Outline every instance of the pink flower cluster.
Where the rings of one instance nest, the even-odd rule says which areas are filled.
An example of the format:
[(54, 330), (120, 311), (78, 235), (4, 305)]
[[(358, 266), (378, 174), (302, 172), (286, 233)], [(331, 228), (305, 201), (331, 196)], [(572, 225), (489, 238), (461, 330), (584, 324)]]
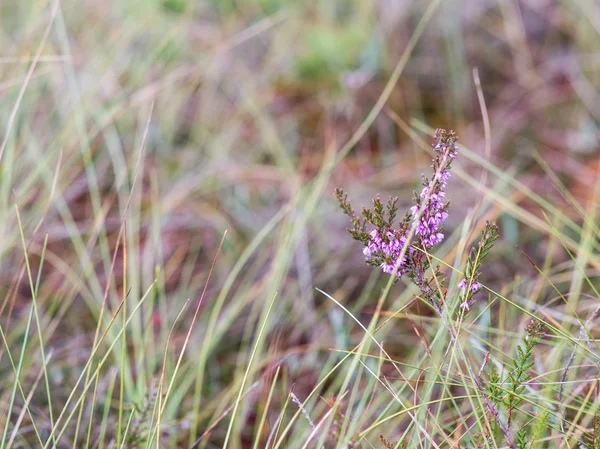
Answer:
[[(445, 198), (445, 191), (450, 175), (449, 171), (452, 160), (456, 158), (457, 153), (455, 145), (456, 138), (451, 134), (449, 138), (442, 138), (445, 131), (439, 130), (436, 134), (437, 143), (433, 149), (437, 153), (432, 166), (434, 175), (431, 181), (425, 180), (423, 190), (416, 199), (416, 204), (410, 209), (415, 230), (414, 246), (427, 249), (443, 241), (444, 235), (441, 231), (441, 224), (448, 218), (447, 205)], [(405, 221), (405, 226), (398, 230), (382, 228), (371, 231), (363, 252), (368, 262), (372, 265), (379, 265), (385, 273), (391, 274), (398, 265), (397, 276), (401, 276), (409, 270), (407, 266), (419, 262), (416, 260), (412, 260), (415, 249), (412, 245), (403, 252), (403, 248), (407, 243), (407, 238), (409, 234), (409, 223)], [(414, 255), (418, 260), (422, 257), (418, 255)]]
[(403, 248), (407, 243), (407, 237), (390, 231), (387, 231), (383, 237), (382, 237), (377, 230), (370, 231), (370, 239), (368, 245), (363, 249), (363, 253), (367, 259), (382, 260), (381, 267), (385, 273), (392, 274), (397, 263), (399, 266), (396, 276), (401, 276), (405, 271), (404, 269), (408, 253), (412, 254), (414, 250), (412, 247), (404, 251), (405, 255), (401, 256)]
[(420, 195), (421, 200), (418, 204), (411, 207), (411, 212), (414, 218), (416, 226), (416, 235), (420, 237), (423, 248), (429, 248), (443, 241), (444, 235), (439, 229), (442, 223), (449, 216), (446, 210), (445, 195), (445, 190), (450, 174), (448, 167), (450, 161), (456, 157), (456, 151), (453, 146), (449, 146), (439, 143), (433, 149), (440, 154), (433, 165), (436, 171), (432, 180), (423, 189)]
[[(397, 210), (395, 206), (397, 198), (390, 198), (387, 205), (387, 216), (379, 197), (375, 198), (373, 210), (363, 209), (363, 221), (356, 217), (341, 190), (337, 191), (338, 199), (346, 214), (353, 219), (354, 229), (350, 230), (354, 238), (362, 242), (365, 247), (363, 253), (368, 264), (381, 267), (385, 273), (393, 274), (395, 269), (397, 276), (408, 275), (422, 280), (422, 273), (430, 266), (424, 252), (443, 241), (444, 235), (441, 231), (442, 224), (448, 217), (448, 204), (445, 199), (445, 191), (450, 175), (451, 164), (457, 155), (455, 133), (438, 128), (435, 138), (437, 142), (433, 149), (435, 153), (432, 166), (433, 174), (431, 180), (424, 178), (422, 191), (415, 199), (415, 204), (399, 223), (399, 229), (393, 229), (393, 221)], [(375, 229), (369, 232), (365, 231), (366, 223), (374, 225)], [(410, 235), (413, 228), (415, 233)], [(407, 240), (411, 235), (411, 241)]]

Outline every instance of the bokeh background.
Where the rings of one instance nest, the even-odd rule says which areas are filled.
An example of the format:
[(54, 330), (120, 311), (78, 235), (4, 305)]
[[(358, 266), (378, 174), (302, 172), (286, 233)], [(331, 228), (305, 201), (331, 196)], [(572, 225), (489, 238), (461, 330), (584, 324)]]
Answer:
[[(125, 403), (141, 410), (155, 398), (164, 366), (168, 377), (178, 365), (161, 432), (165, 447), (187, 447), (215, 421), (206, 448), (221, 445), (228, 425), (217, 419), (235, 398), (256, 336), (273, 297), (277, 296), (255, 359), (256, 376), (282, 366), (281, 392), (293, 391), (302, 400), (319, 382), (325, 369), (362, 338), (362, 330), (342, 309), (316, 289), (326, 291), (367, 325), (388, 278), (364, 264), (361, 248), (344, 230), (349, 224), (336, 203), (332, 190), (343, 186), (358, 209), (377, 194), (398, 196), (401, 210), (407, 207), (429, 167), (433, 128), (454, 129), (463, 145), (447, 195), (452, 204), (445, 228), (447, 239), (435, 256), (456, 267), (488, 218), (499, 223), (502, 237), (482, 275), (484, 284), (514, 294), (515, 301), (527, 305), (553, 296), (523, 252), (559, 284), (570, 277), (571, 261), (552, 229), (564, 233), (566, 245), (579, 245), (584, 213), (594, 213), (597, 203), (600, 103), (600, 6), (596, 0), (480, 0), (476, 1), (318, 0), (187, 0), (59, 1), (19, 0), (0, 4), (0, 210), (0, 322), (7, 337), (0, 354), (0, 410), (8, 411), (15, 378), (7, 348), (17, 360), (34, 295), (38, 304), (39, 322), (34, 321), (20, 375), (29, 386), (51, 352), (46, 375), (56, 400), (49, 406), (42, 387), (33, 390), (41, 435), (50, 436), (49, 414), (53, 406), (55, 420), (72, 391), (83, 391), (74, 384), (85, 368), (99, 328), (104, 329), (127, 295), (131, 338), (124, 355), (117, 349), (100, 371), (96, 387), (97, 403), (82, 408), (83, 429), (92, 421), (91, 440), (108, 445), (116, 428), (119, 379), (125, 377)], [(426, 305), (410, 304), (411, 316), (396, 317), (382, 336), (390, 353), (401, 358), (415, 349), (431, 324)], [(269, 389), (262, 384), (249, 392), (233, 430), (237, 447), (247, 447)], [(402, 280), (392, 287), (386, 311), (401, 309), (415, 292)], [(77, 434), (74, 417), (63, 434), (64, 447), (85, 440), (86, 430)], [(37, 445), (26, 415), (14, 441)], [(147, 420), (141, 412), (130, 429), (143, 435)], [(121, 337), (109, 331), (102, 351)], [(338, 384), (322, 384), (323, 397)], [(46, 352), (40, 351), (35, 332), (42, 336)]]

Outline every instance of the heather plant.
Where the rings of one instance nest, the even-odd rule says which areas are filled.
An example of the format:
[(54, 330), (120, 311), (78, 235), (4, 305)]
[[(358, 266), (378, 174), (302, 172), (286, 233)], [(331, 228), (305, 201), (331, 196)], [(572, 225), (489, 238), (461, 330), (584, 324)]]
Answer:
[[(386, 273), (399, 277), (405, 275), (419, 287), (423, 298), (440, 310), (444, 299), (440, 291), (444, 281), (438, 277), (441, 273), (436, 265), (431, 276), (427, 275), (431, 262), (428, 251), (443, 240), (442, 224), (448, 216), (449, 203), (445, 201), (445, 190), (449, 179), (452, 162), (457, 156), (456, 143), (457, 139), (453, 131), (438, 129), (435, 134), (436, 142), (433, 148), (436, 155), (431, 166), (433, 171), (431, 179), (423, 177), (421, 194), (415, 193), (414, 204), (395, 225), (398, 198), (390, 197), (385, 208), (379, 196), (374, 199), (372, 209), (362, 208), (362, 218), (356, 215), (349, 202), (347, 196), (342, 189), (337, 189), (335, 193), (342, 209), (351, 219), (352, 227), (348, 230), (352, 238), (362, 243), (366, 263), (373, 266), (379, 266)], [(374, 228), (368, 231), (367, 226)]]
[[(436, 143), (432, 146), (435, 154), (431, 167), (433, 172), (431, 178), (423, 177), (423, 188), (419, 194), (414, 194), (414, 204), (395, 225), (398, 197), (390, 197), (385, 206), (379, 196), (375, 197), (372, 209), (362, 208), (361, 217), (355, 213), (343, 189), (336, 189), (335, 194), (342, 210), (351, 219), (352, 227), (347, 230), (354, 240), (360, 241), (364, 245), (363, 253), (367, 264), (381, 268), (384, 273), (395, 275), (395, 281), (405, 274), (419, 289), (422, 298), (430, 303), (440, 314), (445, 300), (444, 286), (445, 280), (438, 264), (432, 267), (430, 251), (444, 240), (442, 225), (447, 218), (450, 202), (446, 200), (446, 185), (451, 176), (452, 161), (457, 157), (456, 138), (455, 132), (437, 128), (435, 135)], [(482, 263), (499, 237), (498, 227), (494, 223), (486, 222), (478, 246), (473, 248), (468, 258), (464, 276), (458, 284), (461, 293), (460, 307), (468, 312), (476, 294), (481, 288), (479, 280)]]
[[(525, 449), (529, 447), (530, 441), (541, 434), (540, 428), (549, 424), (549, 414), (545, 411), (539, 411), (537, 416), (532, 417), (525, 415), (519, 427), (514, 432), (511, 428), (514, 414), (518, 411), (518, 407), (523, 401), (528, 382), (531, 378), (531, 370), (534, 364), (533, 359), (533, 349), (540, 344), (544, 335), (542, 323), (537, 319), (533, 319), (525, 329), (525, 336), (522, 341), (517, 347), (515, 356), (511, 367), (507, 367), (509, 372), (503, 377), (496, 368), (492, 368), (488, 378), (486, 388), (490, 398), (498, 408), (503, 410), (507, 417), (507, 426), (515, 436), (512, 442), (510, 434), (507, 444), (518, 449)], [(484, 440), (491, 440), (493, 433), (487, 433)], [(486, 447), (481, 445), (475, 447)]]
[[(352, 227), (347, 230), (353, 239), (362, 243), (366, 263), (394, 276), (394, 282), (405, 274), (418, 288), (420, 297), (432, 306), (447, 329), (452, 343), (456, 345), (458, 336), (454, 324), (448, 321), (444, 308), (447, 300), (447, 292), (444, 288), (445, 279), (439, 265), (432, 267), (430, 250), (444, 239), (441, 226), (448, 216), (449, 202), (445, 201), (445, 189), (450, 178), (451, 165), (457, 154), (455, 132), (438, 129), (435, 133), (436, 142), (433, 146), (435, 156), (431, 166), (433, 173), (430, 179), (423, 176), (423, 187), (421, 193), (414, 195), (414, 204), (396, 224), (398, 197), (390, 197), (385, 206), (379, 196), (375, 197), (372, 209), (362, 208), (362, 217), (356, 215), (343, 189), (336, 189), (335, 194), (342, 210), (351, 219)], [(535, 318), (528, 326), (522, 344), (518, 346), (512, 367), (503, 379), (494, 367), (487, 381), (481, 375), (489, 360), (489, 351), (477, 375), (465, 357), (467, 370), (478, 390), (484, 395), (483, 402), (493, 423), (474, 436), (472, 444), (477, 448), (506, 444), (513, 449), (528, 449), (531, 436), (539, 433), (540, 424), (529, 424), (513, 430), (513, 417), (522, 401), (528, 382), (531, 378), (530, 371), (533, 366), (532, 355), (534, 348), (541, 342), (543, 335), (541, 322)], [(457, 285), (461, 320), (469, 313), (478, 293), (483, 287), (480, 278), (483, 264), (500, 235), (498, 226), (488, 221), (483, 228), (478, 244), (472, 248), (467, 258), (463, 276)], [(544, 412), (537, 418), (544, 426), (550, 417)], [(392, 447), (388, 440), (381, 436), (384, 447)], [(497, 442), (494, 427), (500, 430), (500, 437)]]

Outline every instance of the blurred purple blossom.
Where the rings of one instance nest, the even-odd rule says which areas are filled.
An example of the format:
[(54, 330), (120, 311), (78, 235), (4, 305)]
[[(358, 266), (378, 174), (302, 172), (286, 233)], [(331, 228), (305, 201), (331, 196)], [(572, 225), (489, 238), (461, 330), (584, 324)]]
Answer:
[[(468, 279), (464, 278), (459, 282), (458, 286), (461, 290), (465, 290), (469, 286), (469, 282)], [(476, 292), (480, 290), (481, 286), (482, 285), (478, 282), (472, 282), (470, 286), (470, 290), (473, 292)]]

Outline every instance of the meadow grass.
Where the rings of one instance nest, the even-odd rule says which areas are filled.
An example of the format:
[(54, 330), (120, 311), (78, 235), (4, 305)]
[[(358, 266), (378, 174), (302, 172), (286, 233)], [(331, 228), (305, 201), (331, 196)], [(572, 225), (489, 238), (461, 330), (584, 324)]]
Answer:
[[(598, 43), (600, 8), (593, 1), (541, 2), (484, 1), (465, 9), (459, 1), (397, 2), (254, 0), (189, 2), (178, 0), (91, 2), (25, 0), (1, 4), (0, 109), (0, 255), (0, 448), (389, 448), (600, 448), (598, 313), (598, 194)], [(344, 186), (356, 204), (367, 205), (375, 193), (398, 195), (400, 211), (409, 208), (422, 172), (428, 173), (435, 127), (454, 128), (460, 139), (447, 195), (451, 203), (443, 242), (425, 255), (441, 271), (432, 277), (442, 303), (435, 303), (405, 277), (396, 279), (364, 264), (361, 247), (345, 230), (350, 225), (336, 203), (333, 189)], [(468, 257), (487, 221), (498, 223), (501, 235), (480, 267), (479, 289), (467, 315), (461, 305), (460, 281), (468, 274)]]

